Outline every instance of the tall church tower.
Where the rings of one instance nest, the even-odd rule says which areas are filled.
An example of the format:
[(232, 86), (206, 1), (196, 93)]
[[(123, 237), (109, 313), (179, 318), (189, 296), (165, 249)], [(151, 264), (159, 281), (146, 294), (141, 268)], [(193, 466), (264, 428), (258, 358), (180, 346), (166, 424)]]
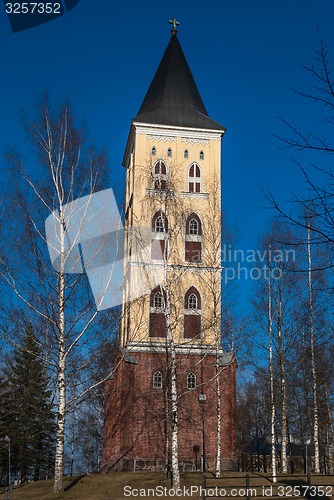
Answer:
[(106, 384), (104, 455), (105, 469), (162, 469), (170, 460), (171, 436), (171, 380), (175, 373), (178, 405), (178, 444), (181, 469), (196, 470), (205, 464), (206, 468), (215, 468), (217, 456), (217, 430), (220, 426), (221, 469), (234, 469), (236, 465), (235, 359), (233, 354), (222, 351), (221, 342), (221, 141), (226, 129), (209, 117), (179, 42), (174, 18), (171, 39), (137, 115), (132, 121), (123, 161), (126, 172), (125, 252), (128, 259), (125, 277), (119, 352), (115, 360), (114, 375)]

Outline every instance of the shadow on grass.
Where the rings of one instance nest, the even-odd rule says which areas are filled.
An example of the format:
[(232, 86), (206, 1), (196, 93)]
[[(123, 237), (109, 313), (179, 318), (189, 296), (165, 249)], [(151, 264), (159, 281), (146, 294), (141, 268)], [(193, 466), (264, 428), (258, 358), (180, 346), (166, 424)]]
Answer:
[(64, 490), (65, 492), (70, 490), (73, 487), (85, 477), (86, 477), (86, 474), (84, 474), (82, 475), (77, 477), (68, 485), (64, 488)]

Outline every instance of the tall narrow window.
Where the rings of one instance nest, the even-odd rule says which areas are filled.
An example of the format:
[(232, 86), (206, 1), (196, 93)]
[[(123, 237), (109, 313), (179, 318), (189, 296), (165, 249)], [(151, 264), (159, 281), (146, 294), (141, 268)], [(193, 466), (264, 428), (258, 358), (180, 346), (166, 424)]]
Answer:
[(167, 157), (172, 157), (172, 149), (170, 148), (168, 148), (167, 153)]
[(201, 170), (198, 164), (197, 163), (193, 163), (189, 168), (188, 177), (188, 191), (191, 192), (200, 193), (202, 190), (202, 181)]
[(187, 149), (185, 149), (184, 152), (184, 158), (187, 159), (188, 159), (189, 155), (189, 153)]
[(198, 229), (199, 225), (198, 221), (194, 218), (192, 218), (189, 223), (189, 234), (192, 235), (198, 235)]
[(204, 160), (204, 152), (202, 151), (200, 151), (199, 155), (199, 159), (202, 160)]
[(164, 225), (162, 216), (158, 216), (155, 221), (155, 232), (159, 233), (163, 233), (164, 231)]
[(153, 146), (151, 152), (152, 156), (156, 156), (156, 153), (157, 151), (155, 146)]
[(190, 372), (187, 376), (187, 389), (195, 389), (196, 387), (196, 375), (192, 372)]
[(186, 223), (185, 246), (185, 260), (188, 262), (197, 263), (202, 261), (202, 226), (201, 221), (199, 217), (196, 213), (191, 213), (187, 219)]
[(197, 296), (193, 293), (189, 295), (188, 300), (188, 309), (197, 309)]
[(162, 291), (157, 291), (154, 295), (154, 307), (158, 309), (159, 309), (163, 308), (164, 304), (163, 296), (161, 292)]
[(166, 216), (161, 210), (155, 213), (152, 219), (151, 247), (151, 258), (155, 260), (163, 260), (166, 258), (167, 246), (168, 220)]
[(153, 168), (153, 188), (154, 190), (165, 191), (167, 186), (167, 170), (166, 165), (162, 160), (158, 160), (155, 164)]
[(150, 306), (149, 329), (149, 336), (151, 337), (166, 338), (166, 328), (165, 305), (165, 293), (162, 287), (158, 286), (151, 292), (150, 297)]
[(155, 371), (153, 375), (153, 388), (158, 389), (162, 388), (162, 373), (159, 371)]
[(201, 297), (197, 289), (192, 286), (186, 293), (184, 299), (184, 338), (190, 339), (201, 338)]

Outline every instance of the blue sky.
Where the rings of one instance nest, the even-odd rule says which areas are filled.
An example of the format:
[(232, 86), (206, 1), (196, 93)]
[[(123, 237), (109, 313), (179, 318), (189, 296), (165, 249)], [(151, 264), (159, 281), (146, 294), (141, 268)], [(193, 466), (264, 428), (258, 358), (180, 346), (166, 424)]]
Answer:
[(223, 205), (229, 221), (239, 229), (241, 248), (255, 248), (258, 235), (271, 215), (260, 189), (269, 187), (283, 204), (293, 193), (302, 193), (305, 187), (303, 178), (290, 159), (291, 151), (277, 149), (281, 146), (271, 134), (285, 135), (286, 131), (279, 120), (280, 116), (301, 127), (326, 135), (328, 128), (316, 106), (292, 92), (291, 88), (308, 91), (313, 83), (298, 63), (312, 64), (315, 50), (319, 47), (318, 26), (331, 53), (334, 67), (334, 36), (333, 32), (334, 4), (333, 0), (288, 0), (181, 1), (158, 2), (129, 0), (122, 2), (80, 0), (77, 6), (67, 14), (54, 21), (32, 29), (13, 34), (2, 5), (0, 9), (0, 39), (2, 44), (0, 109), (1, 113), (0, 151), (4, 151), (8, 145), (20, 145), (25, 137), (19, 127), (19, 108), (30, 110), (34, 99), (47, 86), (55, 99), (71, 95), (78, 116), (86, 120), (97, 144), (108, 146), (112, 168), (112, 186), (118, 194), (123, 192), (124, 174), (121, 163), (131, 119), (136, 115), (170, 37), (169, 19), (175, 15), (182, 23), (177, 34), (210, 116), (228, 128), (223, 143)]

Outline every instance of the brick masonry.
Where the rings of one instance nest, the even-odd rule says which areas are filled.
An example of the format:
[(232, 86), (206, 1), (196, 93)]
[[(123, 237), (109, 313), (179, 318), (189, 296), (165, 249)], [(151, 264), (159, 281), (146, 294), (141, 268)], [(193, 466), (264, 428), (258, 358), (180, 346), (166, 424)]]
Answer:
[[(116, 356), (114, 378), (106, 383), (103, 462), (105, 470), (134, 470), (143, 469), (158, 470), (163, 468), (166, 446), (166, 432), (171, 433), (170, 418), (166, 419), (165, 391), (168, 380), (166, 354), (159, 352), (131, 352), (131, 360), (126, 362), (121, 352)], [(194, 354), (181, 354), (177, 356), (178, 367), (177, 371), (179, 402), (179, 458), (181, 470), (199, 470), (203, 444), (202, 420), (204, 420), (204, 450), (206, 469), (214, 469), (216, 459), (217, 403), (215, 373), (216, 356), (211, 353), (205, 356)], [(236, 437), (236, 361), (233, 355), (231, 362), (226, 366), (222, 367), (220, 376), (221, 386), (221, 462), (222, 470), (234, 470), (237, 465)], [(153, 373), (158, 370), (163, 374), (163, 387), (159, 389), (153, 388)], [(187, 376), (191, 371), (196, 375), (196, 389), (187, 390)], [(206, 394), (206, 403), (199, 403), (199, 394)]]

